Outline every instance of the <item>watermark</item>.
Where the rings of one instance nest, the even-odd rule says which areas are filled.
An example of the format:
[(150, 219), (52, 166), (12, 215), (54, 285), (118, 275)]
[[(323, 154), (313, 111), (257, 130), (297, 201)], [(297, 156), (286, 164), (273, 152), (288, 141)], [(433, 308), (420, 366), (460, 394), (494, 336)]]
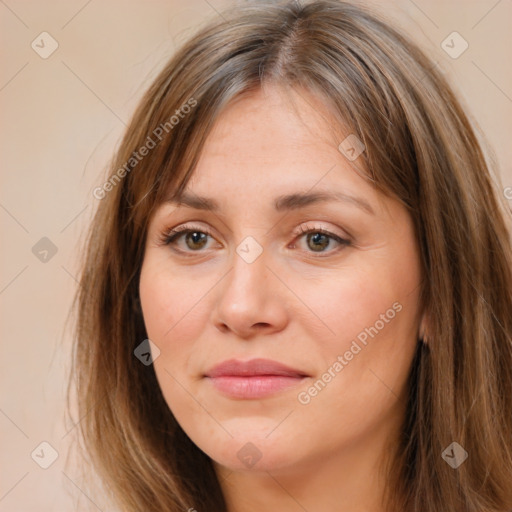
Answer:
[(352, 341), (350, 348), (342, 355), (338, 355), (337, 359), (329, 367), (314, 384), (306, 390), (299, 393), (297, 397), (299, 402), (303, 405), (309, 404), (313, 398), (317, 396), (354, 358), (358, 354), (366, 347), (369, 341), (369, 337), (373, 339), (403, 308), (402, 303), (396, 302), (384, 313), (380, 314), (379, 319), (371, 326), (366, 328), (357, 335)]
[(454, 31), (447, 36), (441, 43), (441, 47), (452, 59), (456, 59), (460, 57), (469, 47), (469, 43), (464, 39), (460, 33)]
[(42, 32), (32, 41), (31, 46), (34, 51), (43, 59), (47, 59), (59, 48), (59, 44), (47, 31)]
[(468, 457), (468, 453), (461, 445), (456, 442), (452, 442), (442, 453), (441, 455), (443, 459), (448, 464), (454, 469), (456, 469), (463, 464)]
[(157, 345), (150, 340), (146, 339), (136, 347), (134, 351), (134, 356), (146, 366), (150, 366), (160, 355), (160, 350)]
[(504, 195), (507, 200), (512, 200), (512, 186), (508, 186), (504, 188)]
[(353, 161), (357, 159), (366, 149), (364, 143), (354, 134), (350, 134), (339, 144), (338, 149), (348, 160)]
[(252, 236), (248, 236), (237, 246), (236, 250), (237, 254), (249, 264), (253, 263), (263, 252), (263, 248)]
[(43, 441), (31, 452), (31, 458), (43, 469), (48, 469), (57, 459), (59, 455), (57, 451), (49, 442)]
[(42, 263), (46, 263), (57, 253), (58, 249), (56, 245), (47, 237), (42, 237), (32, 248), (32, 252)]
[(148, 155), (165, 137), (196, 105), (197, 107), (197, 102), (194, 98), (190, 98), (187, 102), (181, 105), (167, 121), (158, 125), (148, 137), (145, 142), (138, 150), (134, 151), (126, 163), (121, 167), (105, 182), (101, 186), (97, 187), (93, 190), (93, 195), (96, 199), (101, 200), (105, 198), (108, 192), (112, 190), (120, 183), (122, 179), (132, 171), (144, 157)]
[(262, 458), (262, 454), (258, 447), (251, 442), (247, 442), (237, 453), (238, 458), (247, 468), (251, 468)]

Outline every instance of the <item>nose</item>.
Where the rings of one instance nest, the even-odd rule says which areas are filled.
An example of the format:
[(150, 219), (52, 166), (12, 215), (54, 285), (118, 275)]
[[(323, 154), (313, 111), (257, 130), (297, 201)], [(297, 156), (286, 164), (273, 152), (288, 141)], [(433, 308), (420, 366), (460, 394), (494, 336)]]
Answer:
[(217, 293), (213, 315), (213, 321), (216, 328), (225, 333), (231, 332), (241, 338), (248, 339), (256, 335), (269, 334), (281, 331), (288, 324), (288, 312), (285, 288), (283, 284), (268, 266), (264, 251), (255, 261), (249, 263), (235, 253), (233, 257), (233, 266), (221, 283), (216, 289)]

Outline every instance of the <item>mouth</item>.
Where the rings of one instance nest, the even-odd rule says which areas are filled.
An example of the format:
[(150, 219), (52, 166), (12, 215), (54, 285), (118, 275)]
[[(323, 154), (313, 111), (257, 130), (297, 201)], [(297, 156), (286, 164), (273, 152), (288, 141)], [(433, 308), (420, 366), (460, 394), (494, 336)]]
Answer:
[(254, 359), (245, 362), (231, 359), (215, 366), (204, 375), (212, 384), (217, 391), (231, 398), (246, 399), (256, 399), (266, 397), (299, 385), (308, 375), (302, 371), (289, 367), (278, 362), (266, 359)]

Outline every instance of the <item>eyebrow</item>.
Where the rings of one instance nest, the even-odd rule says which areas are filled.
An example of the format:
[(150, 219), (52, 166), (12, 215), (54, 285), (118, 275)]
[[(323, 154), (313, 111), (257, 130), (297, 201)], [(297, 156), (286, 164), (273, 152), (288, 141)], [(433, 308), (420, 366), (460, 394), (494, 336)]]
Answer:
[[(334, 192), (306, 192), (304, 193), (296, 193), (279, 196), (274, 200), (274, 207), (276, 211), (280, 212), (284, 211), (295, 210), (323, 202), (342, 201), (353, 205), (374, 216), (376, 214), (370, 204), (364, 199), (344, 193)], [(179, 196), (172, 197), (164, 202), (179, 205), (201, 210), (216, 212), (220, 211), (220, 205), (215, 199), (202, 196), (193, 195), (183, 191)]]

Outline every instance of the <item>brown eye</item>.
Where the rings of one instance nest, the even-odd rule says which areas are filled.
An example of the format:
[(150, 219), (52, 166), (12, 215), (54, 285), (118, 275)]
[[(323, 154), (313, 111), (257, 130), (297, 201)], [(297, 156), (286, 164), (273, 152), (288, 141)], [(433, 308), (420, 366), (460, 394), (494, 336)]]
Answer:
[[(308, 227), (301, 226), (299, 229), (299, 239), (302, 250), (310, 253), (315, 253), (319, 256), (327, 256), (335, 254), (340, 250), (352, 244), (348, 239), (345, 239), (325, 229), (317, 227)], [(294, 243), (294, 248), (297, 246)]]
[(318, 233), (309, 233), (306, 238), (308, 247), (312, 250), (316, 252), (321, 252), (327, 247), (328, 247), (331, 240), (331, 237), (325, 234), (316, 232)]
[(186, 233), (185, 238), (185, 242), (188, 248), (192, 250), (202, 249), (206, 244), (208, 235), (205, 233), (197, 231), (191, 231)]
[(181, 228), (169, 230), (164, 232), (161, 237), (161, 241), (163, 245), (173, 246), (177, 251), (186, 252), (200, 252), (203, 248), (207, 248), (209, 238), (213, 238), (210, 233), (193, 228), (181, 227)]

